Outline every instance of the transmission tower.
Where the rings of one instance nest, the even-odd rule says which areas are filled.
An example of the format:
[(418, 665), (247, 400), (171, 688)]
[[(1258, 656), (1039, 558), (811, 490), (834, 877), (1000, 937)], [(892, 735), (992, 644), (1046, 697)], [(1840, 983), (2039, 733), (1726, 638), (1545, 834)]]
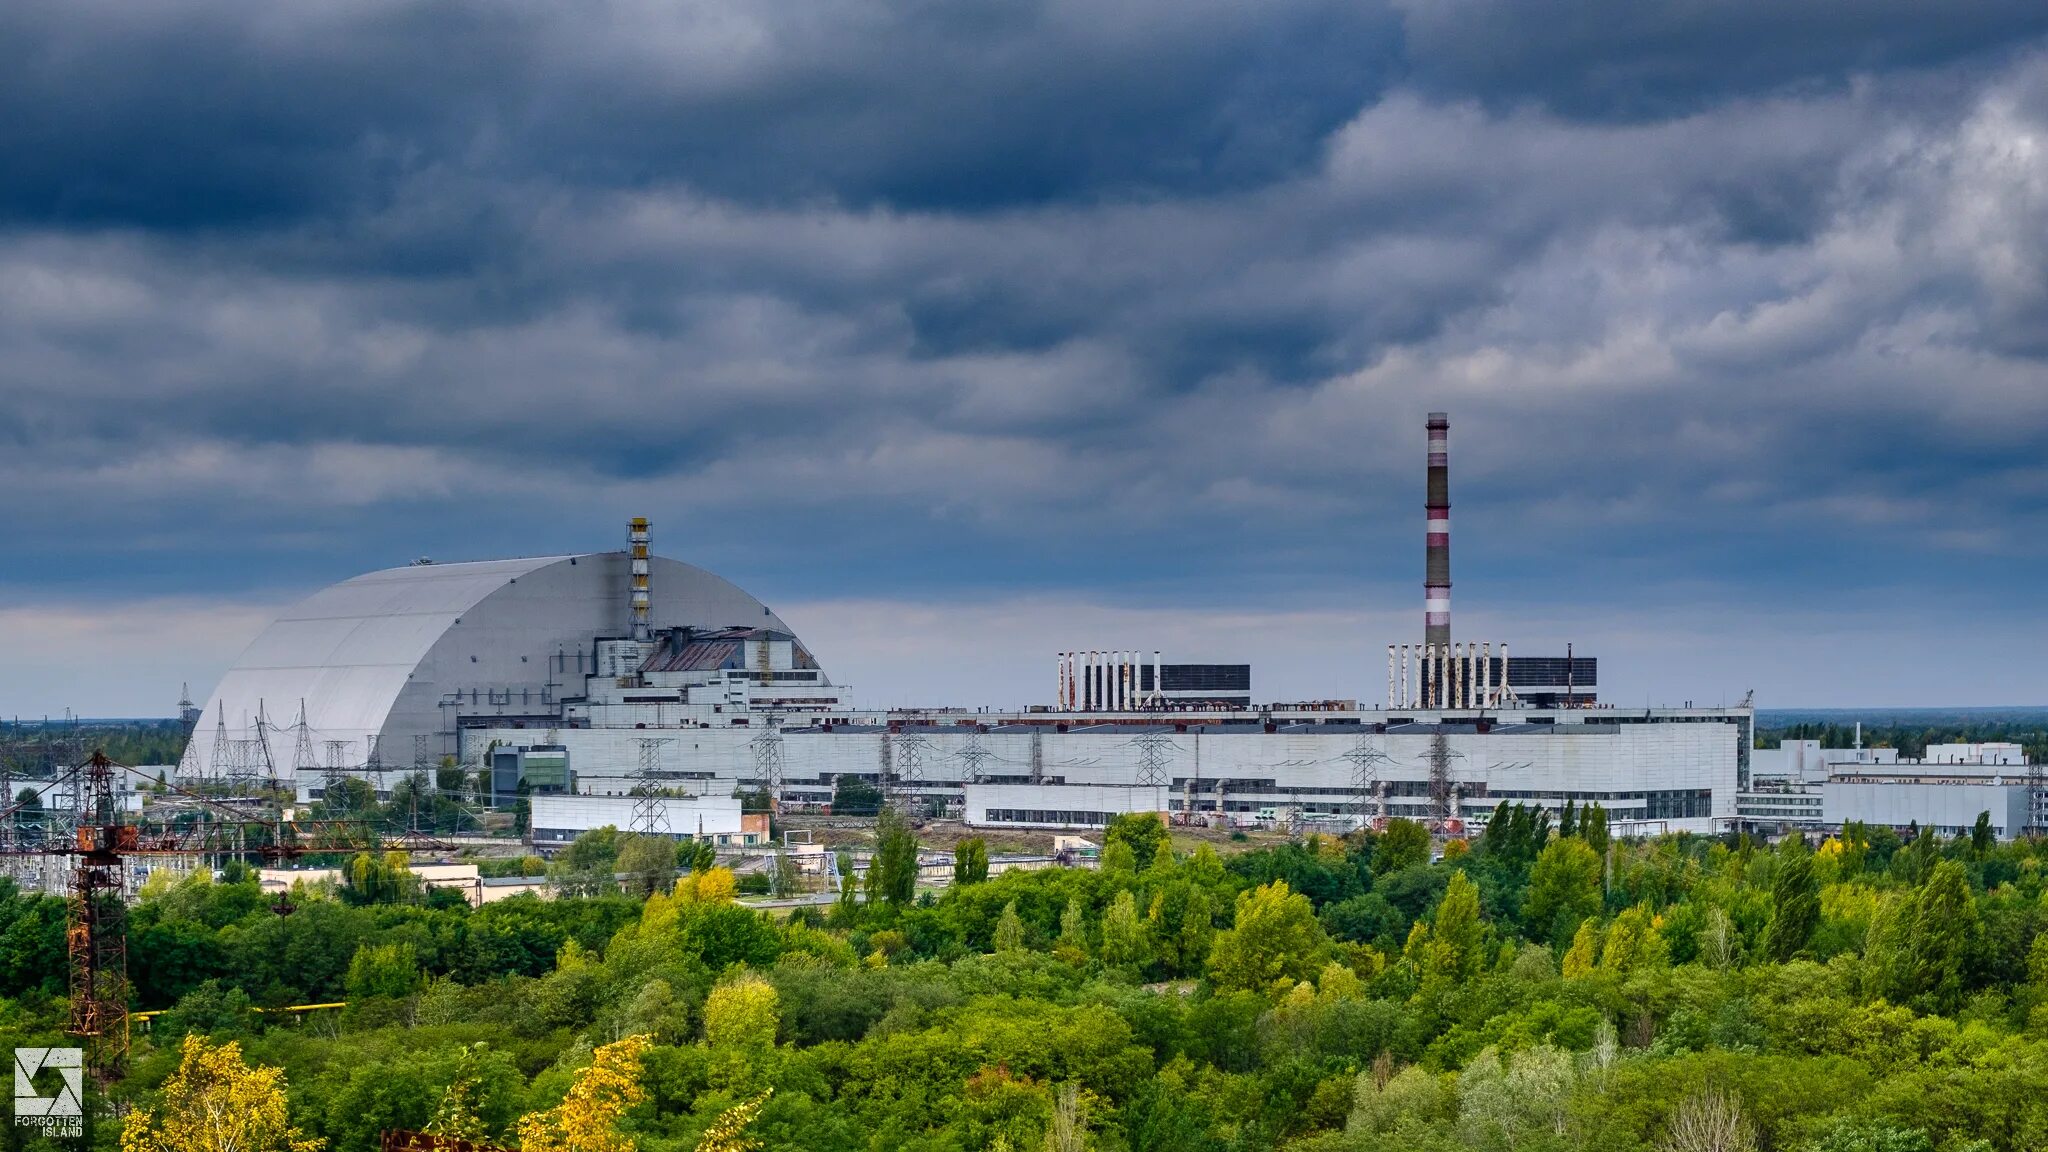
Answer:
[(104, 1084), (119, 1072), (128, 1048), (128, 1026), (125, 939), (125, 861), (117, 853), (118, 838), (108, 834), (117, 820), (115, 765), (96, 753), (72, 780), (82, 848), (71, 874), (71, 898), (67, 905), (67, 935), (71, 1019), (69, 1033), (89, 1040), (95, 1079)]
[(637, 774), (632, 792), (635, 798), (632, 816), (632, 831), (645, 835), (668, 835), (672, 833), (665, 805), (658, 793), (658, 777), (661, 747), (674, 741), (670, 738), (640, 738), (636, 740), (639, 749)]
[(901, 808), (914, 803), (924, 783), (924, 759), (931, 746), (927, 737), (920, 733), (896, 733), (885, 742), (893, 746), (894, 787), (886, 789), (885, 801)]
[[(188, 730), (186, 743), (174, 773), (178, 780), (189, 784), (204, 779), (203, 769), (197, 751), (197, 743)], [(187, 728), (196, 728), (196, 722)], [(11, 796), (7, 799), (11, 802)]]
[(269, 740), (269, 725), (263, 702), (260, 698), (254, 733), (254, 750), (257, 756), (251, 767), (261, 766), (267, 786), (274, 790), (279, 786), (279, 780)]
[(977, 726), (970, 734), (967, 744), (956, 755), (967, 763), (966, 777), (971, 782), (979, 783), (984, 782), (984, 766), (987, 761), (995, 757), (995, 753), (986, 747), (983, 741), (981, 728)]
[(245, 794), (251, 789), (256, 778), (256, 767), (261, 758), (257, 739), (238, 737), (230, 742), (231, 751), (228, 772), (228, 781), (233, 792), (238, 795)]
[(1342, 758), (1351, 763), (1351, 784), (1358, 797), (1360, 829), (1368, 827), (1378, 797), (1379, 785), (1379, 765), (1391, 759), (1372, 738), (1372, 734), (1361, 731), (1353, 747), (1342, 754)]
[(368, 751), (364, 766), (365, 781), (370, 784), (373, 794), (384, 792), (384, 769), (381, 750), (381, 735), (372, 733), (366, 737)]
[(228, 774), (232, 767), (233, 750), (230, 745), (224, 718), (224, 704), (217, 706), (217, 726), (206, 777), (209, 783), (218, 783)]
[(317, 771), (320, 767), (313, 747), (311, 733), (307, 718), (304, 700), (302, 698), (297, 719), (293, 727), (295, 732), (293, 762), (295, 777)]
[(783, 784), (783, 740), (779, 729), (772, 724), (749, 741), (754, 758), (756, 778), (762, 788), (768, 792), (772, 808), (779, 811), (782, 798)]
[(324, 794), (331, 797), (335, 795), (339, 786), (346, 774), (346, 767), (344, 763), (345, 753), (349, 742), (345, 740), (331, 739), (324, 741), (327, 757), (323, 781)]
[(1452, 771), (1452, 760), (1462, 758), (1462, 754), (1451, 750), (1446, 734), (1439, 732), (1432, 737), (1429, 752), (1429, 793), (1431, 818), (1440, 829), (1455, 816), (1455, 782)]
[(1147, 731), (1136, 737), (1135, 742), (1139, 750), (1139, 762), (1136, 773), (1136, 786), (1143, 788), (1157, 788), (1166, 786), (1169, 754), (1173, 746), (1171, 736), (1167, 733), (1159, 731)]

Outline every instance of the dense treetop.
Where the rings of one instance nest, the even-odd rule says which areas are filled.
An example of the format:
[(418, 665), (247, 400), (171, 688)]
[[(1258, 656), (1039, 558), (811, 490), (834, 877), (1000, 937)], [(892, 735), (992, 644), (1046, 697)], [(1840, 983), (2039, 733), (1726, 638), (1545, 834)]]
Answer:
[[(621, 893), (596, 880), (629, 843), (584, 844), (591, 895), (515, 898), (474, 910), (425, 896), (397, 861), (364, 856), (337, 893), (301, 892), (281, 917), (243, 869), (151, 883), (127, 921), (137, 1009), (158, 1010), (116, 1095), (161, 1128), (191, 1114), (190, 1066), (241, 1092), (241, 1067), (282, 1106), (259, 1115), (276, 1140), (368, 1152), (381, 1128), (417, 1128), (526, 1148), (916, 1150), (1498, 1149), (2014, 1150), (2048, 1147), (2048, 921), (2040, 846), (1852, 828), (1816, 845), (1680, 836), (1614, 840), (1600, 811), (1550, 814), (1504, 805), (1477, 841), (1435, 844), (1415, 826), (1224, 853), (1171, 841), (1156, 820), (1126, 818), (1110, 829), (1100, 868), (988, 874), (986, 856), (970, 850), (943, 891), (916, 888), (913, 830), (885, 818), (874, 869), (833, 903), (790, 913), (745, 907), (732, 875), (698, 858), (652, 862)], [(0, 886), (0, 1046), (60, 1042), (63, 919), (61, 903)], [(292, 1024), (257, 1009), (333, 999), (349, 1007)], [(94, 1145), (115, 1148), (118, 1132), (102, 1123)]]

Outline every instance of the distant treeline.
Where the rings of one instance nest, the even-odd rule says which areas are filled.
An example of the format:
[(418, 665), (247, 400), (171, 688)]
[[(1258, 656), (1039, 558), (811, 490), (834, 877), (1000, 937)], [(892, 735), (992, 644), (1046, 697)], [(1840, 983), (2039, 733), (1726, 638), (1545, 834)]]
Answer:
[(183, 725), (173, 718), (108, 724), (16, 723), (0, 721), (0, 761), (13, 775), (43, 775), (57, 767), (75, 764), (98, 748), (115, 762), (128, 765), (177, 764), (188, 741)]
[[(1975, 718), (1945, 723), (1904, 722), (1900, 723), (1862, 723), (1861, 738), (1864, 747), (1897, 749), (1903, 758), (1921, 758), (1930, 744), (2000, 742), (2021, 743), (2031, 761), (2040, 762), (2048, 757), (2048, 720), (2038, 714), (2024, 719)], [(1760, 718), (1756, 742), (1758, 748), (1777, 748), (1786, 740), (1818, 740), (1824, 748), (1848, 748), (1854, 746), (1858, 734), (1855, 722), (1797, 722), (1774, 728), (1764, 726)]]

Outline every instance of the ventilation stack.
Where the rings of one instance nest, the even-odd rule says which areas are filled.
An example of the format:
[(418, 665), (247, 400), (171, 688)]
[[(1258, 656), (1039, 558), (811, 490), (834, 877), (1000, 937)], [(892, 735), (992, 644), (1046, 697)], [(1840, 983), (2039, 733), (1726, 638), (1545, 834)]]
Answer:
[(651, 640), (651, 601), (649, 581), (649, 520), (644, 517), (636, 517), (629, 520), (630, 567), (631, 640), (644, 643)]
[[(1426, 508), (1425, 642), (1435, 653), (1447, 656), (1450, 652), (1450, 536), (1447, 451), (1448, 419), (1446, 412), (1433, 412), (1427, 418), (1428, 450)], [(1440, 677), (1434, 697), (1426, 703), (1440, 708), (1449, 702)]]

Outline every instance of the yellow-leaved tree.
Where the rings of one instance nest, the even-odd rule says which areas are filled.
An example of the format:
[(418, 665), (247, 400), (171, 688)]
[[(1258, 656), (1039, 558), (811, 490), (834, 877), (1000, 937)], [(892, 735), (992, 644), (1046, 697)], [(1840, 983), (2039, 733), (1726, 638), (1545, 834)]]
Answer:
[(761, 1142), (747, 1135), (745, 1131), (758, 1115), (771, 1093), (769, 1089), (722, 1111), (703, 1135), (696, 1147), (696, 1152), (753, 1152), (761, 1147)]
[(729, 902), (734, 899), (737, 893), (735, 876), (730, 870), (720, 867), (712, 867), (685, 876), (676, 883), (673, 890), (674, 898), (683, 903), (716, 903)]
[(631, 1137), (620, 1131), (618, 1125), (626, 1110), (646, 1097), (640, 1081), (643, 1058), (651, 1043), (646, 1035), (634, 1035), (596, 1049), (591, 1066), (580, 1072), (564, 1100), (557, 1107), (523, 1117), (516, 1126), (521, 1152), (633, 1152), (635, 1145)]
[(124, 1124), (120, 1140), (121, 1152), (318, 1152), (325, 1142), (305, 1136), (289, 1119), (282, 1068), (247, 1066), (236, 1042), (215, 1045), (199, 1035), (188, 1035), (183, 1042), (178, 1070), (165, 1082), (156, 1106), (131, 1112)]
[(714, 1049), (737, 1050), (754, 1056), (774, 1047), (779, 1027), (779, 996), (774, 986), (752, 972), (743, 972), (733, 978), (723, 981), (711, 991), (702, 1010), (706, 1043)]

